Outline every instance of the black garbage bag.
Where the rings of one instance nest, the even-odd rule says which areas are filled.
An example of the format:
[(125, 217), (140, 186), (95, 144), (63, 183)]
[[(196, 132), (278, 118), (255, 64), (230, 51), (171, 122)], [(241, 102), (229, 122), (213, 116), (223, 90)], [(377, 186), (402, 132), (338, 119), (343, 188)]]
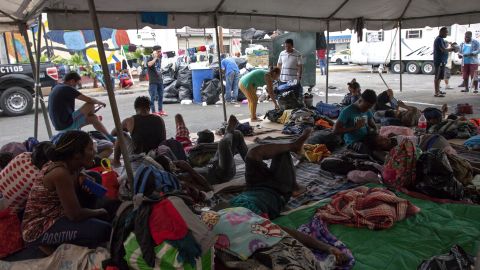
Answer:
[(299, 103), (294, 91), (292, 90), (293, 91), (288, 91), (281, 94), (278, 98), (278, 102), (280, 109), (285, 110), (301, 108), (299, 107), (303, 106)]
[(220, 81), (217, 79), (214, 79), (210, 80), (204, 80), (202, 84), (202, 88), (201, 92), (202, 98), (202, 102), (206, 102), (208, 106), (209, 105), (213, 105), (220, 100), (219, 96), (221, 92), (221, 88)]
[(162, 73), (163, 83), (164, 87), (169, 85), (170, 84), (174, 81), (175, 81), (175, 72), (173, 68), (173, 63), (169, 64), (165, 67), (162, 69)]
[(242, 102), (242, 101), (247, 99), (244, 93), (239, 89), (237, 99), (237, 101)]
[(475, 262), (474, 257), (465, 252), (462, 247), (458, 246), (459, 245), (455, 245), (449, 250), (451, 251), (447, 254), (438, 255), (431, 258), (422, 262), (422, 264), (418, 266), (417, 270), (469, 270), (473, 267)]
[(186, 88), (188, 87), (181, 86), (178, 90), (179, 100), (193, 100), (193, 92), (191, 88)]
[(163, 95), (164, 99), (167, 98), (173, 98), (178, 99), (179, 95), (179, 93), (176, 87), (175, 88), (175, 83), (171, 83), (171, 84), (164, 88), (164, 92)]
[(179, 65), (179, 70), (177, 71), (177, 75), (176, 79), (177, 79), (176, 83), (176, 87), (179, 88), (182, 86), (189, 88), (192, 88), (192, 73), (190, 69), (189, 70), (188, 65), (184, 65), (183, 64)]
[(442, 149), (431, 149), (421, 155), (417, 163), (417, 182), (415, 186), (416, 190), (427, 195), (437, 198), (456, 200), (462, 200), (464, 197), (464, 187), (455, 177), (447, 155)]
[(265, 115), (264, 119), (268, 118), (269, 121), (273, 122), (277, 122), (280, 117), (282, 116), (284, 111), (279, 109), (272, 109), (274, 110), (269, 110)]
[(251, 29), (242, 30), (241, 32), (241, 36), (242, 40), (252, 40), (255, 34), (255, 30), (256, 31), (254, 28), (249, 28)]

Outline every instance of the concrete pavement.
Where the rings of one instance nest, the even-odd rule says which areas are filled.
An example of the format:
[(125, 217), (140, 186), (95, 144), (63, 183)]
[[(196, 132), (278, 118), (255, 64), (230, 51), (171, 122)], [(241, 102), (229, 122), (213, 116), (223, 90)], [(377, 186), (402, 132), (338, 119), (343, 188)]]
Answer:
[[(399, 92), (399, 74), (383, 74), (385, 80), (394, 91), (397, 98), (420, 108), (435, 106), (439, 107), (446, 102), (449, 106), (449, 110), (453, 111), (454, 106), (459, 103), (468, 103), (473, 104), (476, 115), (480, 115), (480, 95), (471, 93), (461, 93), (459, 87), (452, 90), (447, 90), (447, 98), (433, 98), (433, 76), (403, 74), (404, 85), (403, 92)], [(166, 104), (165, 109), (169, 115), (165, 119), (168, 137), (175, 136), (174, 114), (179, 113), (183, 114), (188, 127), (192, 133), (205, 129), (213, 129), (218, 128), (223, 120), (223, 113), (221, 105), (206, 106), (194, 105)], [(378, 94), (386, 88), (378, 74), (370, 73), (367, 68), (363, 69), (357, 69), (351, 71), (347, 70), (330, 73), (330, 85), (337, 89), (329, 89), (329, 103), (340, 102), (347, 91), (347, 82), (355, 77), (363, 89), (374, 89)], [(12, 141), (22, 141), (33, 134), (34, 115), (32, 113), (24, 116), (14, 117), (6, 117), (0, 116), (0, 146)], [(140, 87), (129, 90), (116, 90), (116, 97), (121, 119), (134, 114), (133, 103), (136, 97), (142, 95), (148, 95), (146, 84)], [(317, 86), (313, 90), (315, 94), (314, 102), (325, 101), (325, 76), (317, 75)], [(248, 119), (248, 105), (233, 105), (227, 104), (227, 113), (236, 115), (240, 119)], [(103, 121), (108, 129), (112, 129), (114, 125), (112, 116), (109, 106), (98, 113), (103, 116)], [(41, 140), (47, 140), (46, 128), (40, 115), (39, 134)], [(85, 93), (91, 96), (95, 96), (108, 104), (108, 99), (105, 92), (92, 92)], [(258, 106), (257, 113), (264, 113), (274, 106), (270, 103), (263, 103)], [(460, 76), (453, 76), (450, 84), (454, 86), (459, 85), (461, 81)], [(86, 130), (92, 129), (88, 126)]]

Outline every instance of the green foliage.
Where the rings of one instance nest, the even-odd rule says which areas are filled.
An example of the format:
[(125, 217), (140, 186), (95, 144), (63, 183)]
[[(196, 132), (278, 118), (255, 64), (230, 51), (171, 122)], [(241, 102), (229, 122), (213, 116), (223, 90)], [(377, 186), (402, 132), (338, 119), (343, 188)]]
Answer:
[(93, 69), (93, 66), (89, 64), (86, 65), (82, 67), (85, 69), (81, 72), (82, 77), (83, 76), (87, 76), (93, 79), (97, 78), (96, 77), (96, 74)]
[(42, 63), (50, 61), (49, 60), (48, 56), (46, 55), (41, 55), (40, 58), (40, 62)]
[(84, 58), (81, 54), (74, 54), (68, 61), (68, 63), (69, 65), (74, 67), (74, 69), (78, 69), (81, 66), (83, 66), (87, 64)]

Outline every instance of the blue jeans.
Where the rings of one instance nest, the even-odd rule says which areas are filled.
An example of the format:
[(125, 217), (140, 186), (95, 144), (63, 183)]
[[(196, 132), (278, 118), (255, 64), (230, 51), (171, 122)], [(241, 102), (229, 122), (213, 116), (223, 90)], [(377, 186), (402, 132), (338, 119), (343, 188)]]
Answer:
[(321, 73), (321, 75), (327, 74), (326, 73), (326, 69), (325, 71), (326, 65), (326, 60), (324, 59), (319, 59), (319, 65)]
[(69, 243), (92, 248), (109, 241), (111, 229), (110, 223), (94, 218), (87, 219), (79, 222), (70, 221), (67, 217), (63, 217), (58, 220), (42, 235), (38, 239), (28, 245), (59, 245), (65, 243)]
[[(239, 72), (233, 71), (226, 75), (226, 86), (225, 90), (226, 92), (226, 97), (225, 97), (227, 102), (232, 101), (237, 101), (238, 95), (239, 74)], [(231, 94), (233, 90), (233, 97)]]
[(149, 86), (150, 104), (151, 113), (156, 112), (154, 102), (155, 104), (155, 100), (157, 97), (158, 103), (158, 111), (162, 111), (163, 109), (163, 83), (159, 82), (160, 83), (150, 83)]

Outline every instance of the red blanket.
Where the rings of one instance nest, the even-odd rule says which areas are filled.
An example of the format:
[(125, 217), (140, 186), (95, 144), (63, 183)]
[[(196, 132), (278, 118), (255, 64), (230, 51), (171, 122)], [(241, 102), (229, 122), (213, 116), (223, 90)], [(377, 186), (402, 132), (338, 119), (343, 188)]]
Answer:
[(316, 215), (319, 215), (321, 219), (328, 223), (335, 224), (343, 224), (356, 227), (367, 227), (370, 229), (384, 229), (392, 227), (396, 221), (402, 220), (409, 216), (419, 213), (420, 209), (406, 200), (398, 197), (392, 192), (384, 188), (369, 188), (364, 186), (340, 192), (333, 196), (331, 203), (318, 209)]

